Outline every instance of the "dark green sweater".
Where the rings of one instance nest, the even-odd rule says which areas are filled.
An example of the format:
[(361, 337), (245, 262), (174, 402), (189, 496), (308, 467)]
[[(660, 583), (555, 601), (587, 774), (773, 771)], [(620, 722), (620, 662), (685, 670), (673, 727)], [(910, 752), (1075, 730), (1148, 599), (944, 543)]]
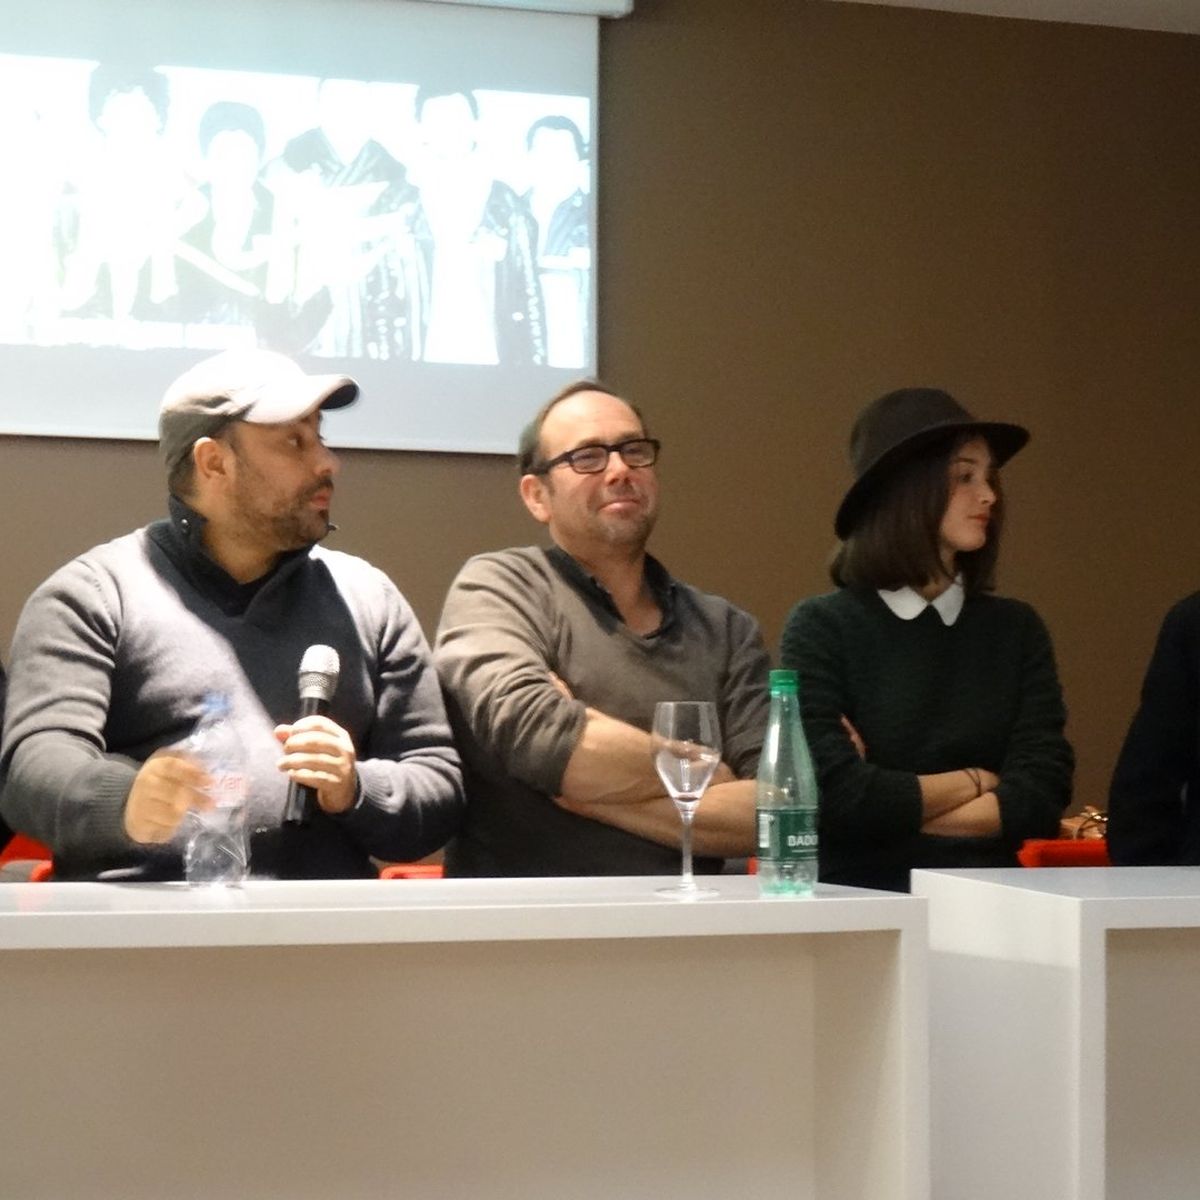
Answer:
[[(821, 878), (831, 882), (904, 890), (912, 867), (971, 867), (1015, 865), (1015, 852), (1024, 838), (1057, 836), (1059, 818), (1070, 799), (1073, 753), (1063, 734), (1065, 712), (1049, 636), (1037, 613), (1023, 602), (986, 595), (969, 596), (956, 623), (947, 627), (931, 607), (909, 622), (894, 615), (874, 590), (848, 589), (800, 602), (789, 616), (782, 638), (782, 665), (799, 671), (805, 726), (820, 780)], [(950, 838), (923, 834), (918, 775), (968, 768), (985, 768), (997, 773), (1002, 832), (998, 838)], [(839, 722), (843, 713), (859, 731), (868, 750), (862, 760)]]

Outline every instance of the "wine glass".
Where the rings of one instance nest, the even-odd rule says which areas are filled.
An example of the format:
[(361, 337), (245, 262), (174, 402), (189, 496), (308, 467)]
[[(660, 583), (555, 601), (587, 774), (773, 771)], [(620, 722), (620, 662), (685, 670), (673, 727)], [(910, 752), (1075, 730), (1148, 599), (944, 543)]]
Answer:
[(656, 890), (661, 894), (683, 899), (699, 899), (717, 895), (716, 889), (698, 886), (693, 875), (692, 854), (692, 824), (695, 810), (721, 759), (721, 736), (715, 704), (709, 702), (687, 701), (669, 701), (656, 703), (652, 735), (652, 753), (655, 766), (682, 819), (682, 870), (680, 883)]

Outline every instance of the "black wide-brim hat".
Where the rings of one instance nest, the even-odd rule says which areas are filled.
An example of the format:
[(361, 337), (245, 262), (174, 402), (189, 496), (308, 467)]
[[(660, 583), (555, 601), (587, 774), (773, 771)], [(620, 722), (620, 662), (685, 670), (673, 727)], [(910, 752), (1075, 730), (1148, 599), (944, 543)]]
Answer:
[(850, 435), (850, 461), (856, 478), (841, 502), (835, 517), (835, 532), (841, 540), (850, 535), (870, 501), (895, 468), (925, 448), (955, 433), (981, 437), (989, 444), (996, 467), (1003, 465), (1029, 441), (1030, 431), (1016, 424), (978, 420), (946, 392), (930, 388), (909, 388), (891, 392), (870, 404), (858, 418)]

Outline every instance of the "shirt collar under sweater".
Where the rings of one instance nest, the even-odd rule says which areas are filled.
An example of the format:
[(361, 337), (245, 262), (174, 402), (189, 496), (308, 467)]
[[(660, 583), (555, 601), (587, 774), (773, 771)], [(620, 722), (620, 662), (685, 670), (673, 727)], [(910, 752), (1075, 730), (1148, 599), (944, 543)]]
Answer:
[[(594, 601), (619, 622), (623, 619), (609, 591), (570, 554), (555, 544), (545, 550), (547, 558), (565, 580)], [(667, 631), (675, 620), (675, 599), (676, 583), (662, 564), (648, 553), (645, 557), (645, 578), (663, 617), (660, 626), (647, 636), (656, 637)]]
[(965, 599), (962, 577), (958, 576), (948, 588), (932, 600), (927, 600), (910, 586), (892, 590), (879, 589), (877, 593), (894, 615), (906, 621), (914, 619), (928, 607), (934, 608), (945, 626), (953, 626), (961, 613)]
[(150, 534), (163, 550), (206, 596), (228, 615), (239, 616), (245, 613), (258, 593), (287, 567), (308, 555), (312, 546), (282, 553), (272, 568), (264, 575), (247, 583), (239, 583), (210, 556), (203, 539), (203, 530), (208, 520), (174, 495), (170, 495), (168, 503), (168, 520), (151, 525)]

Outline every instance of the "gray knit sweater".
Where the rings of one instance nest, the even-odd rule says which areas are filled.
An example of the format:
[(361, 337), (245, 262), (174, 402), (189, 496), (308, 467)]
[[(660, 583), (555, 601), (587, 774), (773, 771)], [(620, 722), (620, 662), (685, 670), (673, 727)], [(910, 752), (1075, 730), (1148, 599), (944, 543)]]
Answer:
[[(359, 558), (318, 548), (287, 554), (265, 580), (245, 588), (230, 578), (203, 552), (202, 519), (173, 499), (171, 518), (96, 548), (65, 565), (37, 589), (25, 606), (14, 637), (2, 762), (6, 778), (1, 807), (9, 824), (51, 845), (59, 878), (87, 878), (107, 869), (137, 867), (153, 878), (179, 874), (181, 838), (161, 849), (136, 845), (123, 832), (124, 804), (139, 766), (152, 752), (188, 737), (207, 691), (227, 692), (246, 756), (253, 873), (294, 877), (346, 877), (372, 874), (368, 855), (391, 860), (417, 857), (439, 848), (455, 830), (462, 810), (460, 770), (426, 643), (409, 606), (386, 576)], [(315, 815), (310, 828), (297, 832), (279, 829), (288, 781), (276, 766), (281, 753), (271, 728), (297, 716), (297, 667), (306, 647), (326, 643), (341, 655), (341, 673), (330, 716), (348, 731), (357, 749), (360, 803), (344, 816)]]

